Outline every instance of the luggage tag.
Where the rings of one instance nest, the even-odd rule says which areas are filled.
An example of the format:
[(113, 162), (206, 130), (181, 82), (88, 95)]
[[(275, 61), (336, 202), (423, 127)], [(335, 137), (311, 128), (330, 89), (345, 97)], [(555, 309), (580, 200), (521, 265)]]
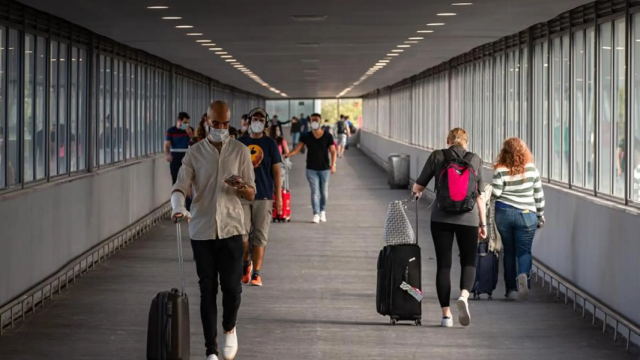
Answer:
[(406, 291), (412, 296), (420, 303), (423, 297), (420, 290), (416, 288), (415, 288), (403, 281), (400, 286), (400, 288)]

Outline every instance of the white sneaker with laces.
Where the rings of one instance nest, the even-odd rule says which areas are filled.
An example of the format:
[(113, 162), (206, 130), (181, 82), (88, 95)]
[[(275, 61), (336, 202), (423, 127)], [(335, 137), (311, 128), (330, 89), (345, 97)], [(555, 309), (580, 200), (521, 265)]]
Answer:
[(320, 214), (320, 221), (323, 222), (327, 222), (326, 213), (327, 212), (323, 211)]
[(318, 224), (320, 221), (320, 216), (317, 214), (316, 213), (313, 217), (312, 222), (316, 224)]
[(444, 327), (452, 327), (453, 325), (453, 321), (451, 317), (443, 317), (441, 321), (441, 326)]
[(235, 358), (237, 354), (238, 350), (237, 332), (235, 327), (232, 332), (228, 334), (225, 332), (222, 336), (222, 342), (221, 355), (224, 360), (231, 360)]
[(529, 294), (528, 279), (526, 274), (521, 274), (517, 276), (518, 288), (518, 301), (526, 301), (528, 297)]
[(212, 354), (213, 355), (209, 355), (206, 359), (207, 360), (218, 360), (218, 357), (216, 355)]
[(468, 326), (470, 323), (470, 316), (467, 297), (466, 298), (462, 296), (457, 300), (457, 304), (459, 315), (459, 321), (462, 326)]

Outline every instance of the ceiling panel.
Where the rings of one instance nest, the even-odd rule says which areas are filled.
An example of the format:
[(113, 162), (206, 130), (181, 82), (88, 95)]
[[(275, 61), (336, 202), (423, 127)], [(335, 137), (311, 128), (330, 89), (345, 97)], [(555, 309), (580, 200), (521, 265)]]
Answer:
[[(267, 1), (235, 0), (23, 0), (26, 4), (61, 17), (115, 40), (146, 51), (239, 88), (269, 97), (279, 97), (240, 72), (207, 48), (196, 43), (197, 39), (210, 39), (273, 87), (292, 97), (334, 97), (355, 82), (372, 66), (392, 49), (413, 36), (425, 37), (392, 60), (390, 64), (357, 86), (344, 96), (355, 96), (388, 85), (438, 64), (475, 47), (522, 30), (536, 23), (548, 20), (563, 12), (591, 1), (576, 0), (480, 0), (469, 6), (452, 6), (451, 1), (433, 0), (341, 0), (315, 1), (273, 0)], [(291, 15), (327, 15), (326, 19), (319, 22), (299, 22), (291, 19)], [(169, 6), (169, 10), (148, 10), (151, 5)], [(458, 16), (446, 17), (435, 16), (442, 12), (455, 12)], [(426, 27), (429, 22), (445, 22), (446, 26)], [(183, 20), (161, 20), (162, 16), (180, 16)], [(192, 25), (193, 29), (175, 29), (176, 25)], [(189, 32), (203, 33), (203, 37), (185, 36)], [(435, 33), (417, 34), (418, 30), (432, 29)], [(298, 45), (304, 43), (318, 43), (313, 47)]]

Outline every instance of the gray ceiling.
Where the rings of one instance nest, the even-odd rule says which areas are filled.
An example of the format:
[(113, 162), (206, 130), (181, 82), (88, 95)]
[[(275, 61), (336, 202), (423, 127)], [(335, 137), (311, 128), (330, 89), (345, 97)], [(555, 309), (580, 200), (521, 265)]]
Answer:
[[(146, 51), (234, 86), (272, 98), (280, 97), (241, 73), (207, 48), (196, 43), (195, 39), (210, 39), (270, 85), (293, 98), (334, 97), (358, 80), (368, 69), (411, 36), (421, 36), (425, 39), (407, 49), (386, 66), (344, 96), (356, 96), (396, 82), (483, 44), (524, 29), (536, 23), (548, 20), (565, 11), (589, 2), (584, 0), (476, 0), (472, 6), (451, 6), (452, 2), (461, 0), (267, 0), (21, 0), (26, 4), (61, 17), (115, 40)], [(291, 19), (291, 15), (327, 15), (326, 20), (319, 22), (298, 22)], [(169, 6), (169, 10), (150, 10), (146, 7), (155, 5)], [(458, 16), (448, 17), (435, 16), (442, 12), (456, 12)], [(322, 43), (317, 47), (299, 47), (298, 43)], [(181, 16), (183, 20), (161, 20), (162, 16)], [(430, 22), (445, 22), (446, 26), (426, 27)], [(176, 29), (175, 25), (193, 25), (194, 29)], [(432, 34), (416, 34), (418, 30), (434, 29)], [(189, 32), (204, 33), (203, 37), (185, 36)], [(319, 62), (302, 62), (315, 58)]]

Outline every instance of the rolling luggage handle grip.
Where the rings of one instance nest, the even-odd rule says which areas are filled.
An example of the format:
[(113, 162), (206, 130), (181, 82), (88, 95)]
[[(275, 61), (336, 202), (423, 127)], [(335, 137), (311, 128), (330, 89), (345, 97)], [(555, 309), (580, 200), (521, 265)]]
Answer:
[(181, 216), (175, 219), (177, 235), (177, 239), (178, 253), (179, 263), (180, 283), (181, 287), (180, 289), (180, 293), (183, 297), (185, 294), (185, 287), (184, 268), (184, 264), (182, 246), (182, 238), (181, 227), (180, 222)]

